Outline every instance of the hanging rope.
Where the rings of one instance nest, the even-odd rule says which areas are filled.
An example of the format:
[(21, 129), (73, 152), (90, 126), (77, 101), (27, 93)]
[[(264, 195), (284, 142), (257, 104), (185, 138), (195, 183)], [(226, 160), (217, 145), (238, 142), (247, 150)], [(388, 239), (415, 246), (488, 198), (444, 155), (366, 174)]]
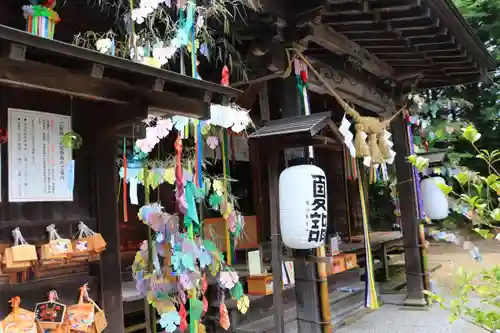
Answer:
[[(384, 159), (390, 158), (387, 148), (381, 139), (384, 131), (397, 116), (407, 108), (404, 106), (388, 119), (381, 121), (377, 118), (373, 117), (362, 116), (341, 97), (340, 95), (316, 69), (312, 65), (302, 53), (298, 46), (292, 48), (285, 50), (288, 62), (288, 67), (283, 76), (285, 78), (291, 75), (293, 68), (293, 64), (296, 59), (301, 60), (305, 65), (311, 71), (330, 93), (340, 105), (346, 114), (352, 118), (356, 124), (356, 136), (355, 140), (356, 152), (358, 157), (372, 157), (371, 164), (381, 164)], [(369, 137), (369, 141), (370, 147), (366, 144), (366, 137)]]

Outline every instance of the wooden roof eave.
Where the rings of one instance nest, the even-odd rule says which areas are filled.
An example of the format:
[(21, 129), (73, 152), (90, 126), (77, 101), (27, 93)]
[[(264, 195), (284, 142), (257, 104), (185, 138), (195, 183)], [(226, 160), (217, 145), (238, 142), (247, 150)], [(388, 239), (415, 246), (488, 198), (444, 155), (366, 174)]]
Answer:
[(309, 115), (288, 118), (284, 118), (267, 122), (263, 127), (248, 136), (250, 141), (257, 141), (261, 147), (270, 153), (276, 152), (288, 148), (313, 146), (337, 151), (341, 149), (343, 142), (343, 138), (334, 122), (331, 119), (331, 112), (322, 112)]
[(479, 60), (483, 67), (489, 70), (495, 70), (498, 64), (485, 47), (483, 42), (477, 37), (468, 23), (455, 5), (452, 0), (427, 0), (434, 10), (440, 14), (449, 29), (454, 31), (455, 34), (462, 44), (473, 53), (478, 60)]
[[(148, 66), (117, 57), (111, 56), (58, 41), (38, 37), (0, 24), (0, 50), (5, 51), (0, 54), (0, 84), (4, 85), (51, 92), (78, 97), (78, 98), (124, 105), (136, 105), (139, 99), (146, 106), (166, 114), (180, 114), (192, 117), (202, 118), (208, 116), (210, 101), (232, 99), (240, 95), (240, 90), (193, 78), (170, 71)], [(35, 59), (29, 59), (32, 55)], [(60, 63), (65, 62), (65, 66)]]
[[(402, 85), (415, 85), (417, 79), (420, 83), (417, 87), (440, 87), (453, 85), (457, 82), (488, 81), (488, 72), (496, 68), (496, 62), (477, 37), (451, 0), (364, 1), (350, 0), (329, 0), (301, 2), (300, 10), (287, 10), (288, 15), (293, 13), (298, 30), (296, 34), (300, 43), (305, 46), (324, 50), (324, 58), (329, 53), (345, 54), (358, 61), (364, 70), (380, 77), (391, 79)], [(261, 6), (264, 11), (277, 15), (276, 7), (296, 8), (296, 2), (288, 3), (260, 0)], [(400, 79), (401, 74), (411, 69), (419, 69), (421, 78), (411, 78)], [(434, 81), (435, 71), (439, 71), (441, 79)], [(465, 72), (458, 71), (461, 67)]]

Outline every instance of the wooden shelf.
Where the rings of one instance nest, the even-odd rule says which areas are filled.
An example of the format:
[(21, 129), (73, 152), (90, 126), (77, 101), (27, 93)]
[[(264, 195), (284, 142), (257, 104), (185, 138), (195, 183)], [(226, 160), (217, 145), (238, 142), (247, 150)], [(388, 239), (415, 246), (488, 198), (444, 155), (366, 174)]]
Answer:
[(33, 310), (36, 304), (47, 300), (48, 294), (51, 290), (56, 290), (58, 294), (60, 302), (64, 304), (74, 304), (78, 301), (79, 288), (86, 283), (88, 284), (90, 297), (100, 303), (100, 291), (98, 277), (90, 276), (86, 273), (79, 273), (77, 274), (65, 275), (52, 278), (41, 279), (32, 281), (15, 284), (5, 284), (0, 286), (0, 312), (5, 314), (11, 311), (8, 300), (16, 296), (21, 297), (21, 307), (29, 310)]
[(32, 292), (35, 290), (43, 289), (47, 289), (47, 292), (53, 289), (57, 290), (67, 285), (84, 285), (86, 282), (90, 286), (97, 282), (98, 278), (94, 276), (89, 276), (88, 273), (79, 273), (75, 274), (71, 274), (54, 277), (46, 278), (19, 283), (13, 284), (8, 284), (2, 285), (0, 293), (17, 293)]

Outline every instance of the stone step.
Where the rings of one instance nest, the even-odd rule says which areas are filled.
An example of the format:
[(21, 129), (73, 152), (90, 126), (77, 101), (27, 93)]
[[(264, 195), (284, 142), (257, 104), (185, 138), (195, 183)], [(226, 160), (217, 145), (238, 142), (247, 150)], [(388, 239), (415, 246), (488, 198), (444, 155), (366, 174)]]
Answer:
[[(274, 332), (274, 318), (273, 313), (271, 313), (259, 320), (253, 321), (246, 324), (233, 329), (234, 333), (270, 333)], [(291, 329), (297, 326), (296, 317), (297, 319), (296, 307), (292, 307), (284, 311), (285, 332), (288, 332), (287, 328)]]
[[(354, 289), (360, 289), (355, 292), (346, 292), (334, 290), (329, 294), (330, 304), (332, 311), (332, 321), (333, 325), (341, 325), (346, 319), (364, 309), (364, 282), (358, 282), (348, 286)], [(258, 311), (262, 318), (257, 320), (247, 321), (233, 329), (233, 333), (274, 333), (274, 319), (272, 311), (267, 312)], [(284, 311), (285, 332), (289, 333), (298, 332), (296, 306), (291, 306)]]

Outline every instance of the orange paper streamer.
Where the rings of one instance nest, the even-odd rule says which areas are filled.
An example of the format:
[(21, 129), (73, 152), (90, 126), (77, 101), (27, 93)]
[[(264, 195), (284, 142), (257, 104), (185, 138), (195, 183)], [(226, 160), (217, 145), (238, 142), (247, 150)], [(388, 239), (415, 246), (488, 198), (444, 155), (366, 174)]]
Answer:
[(221, 303), (220, 306), (220, 318), (219, 323), (222, 328), (227, 331), (228, 330), (230, 326), (230, 322), (226, 305), (223, 303)]

